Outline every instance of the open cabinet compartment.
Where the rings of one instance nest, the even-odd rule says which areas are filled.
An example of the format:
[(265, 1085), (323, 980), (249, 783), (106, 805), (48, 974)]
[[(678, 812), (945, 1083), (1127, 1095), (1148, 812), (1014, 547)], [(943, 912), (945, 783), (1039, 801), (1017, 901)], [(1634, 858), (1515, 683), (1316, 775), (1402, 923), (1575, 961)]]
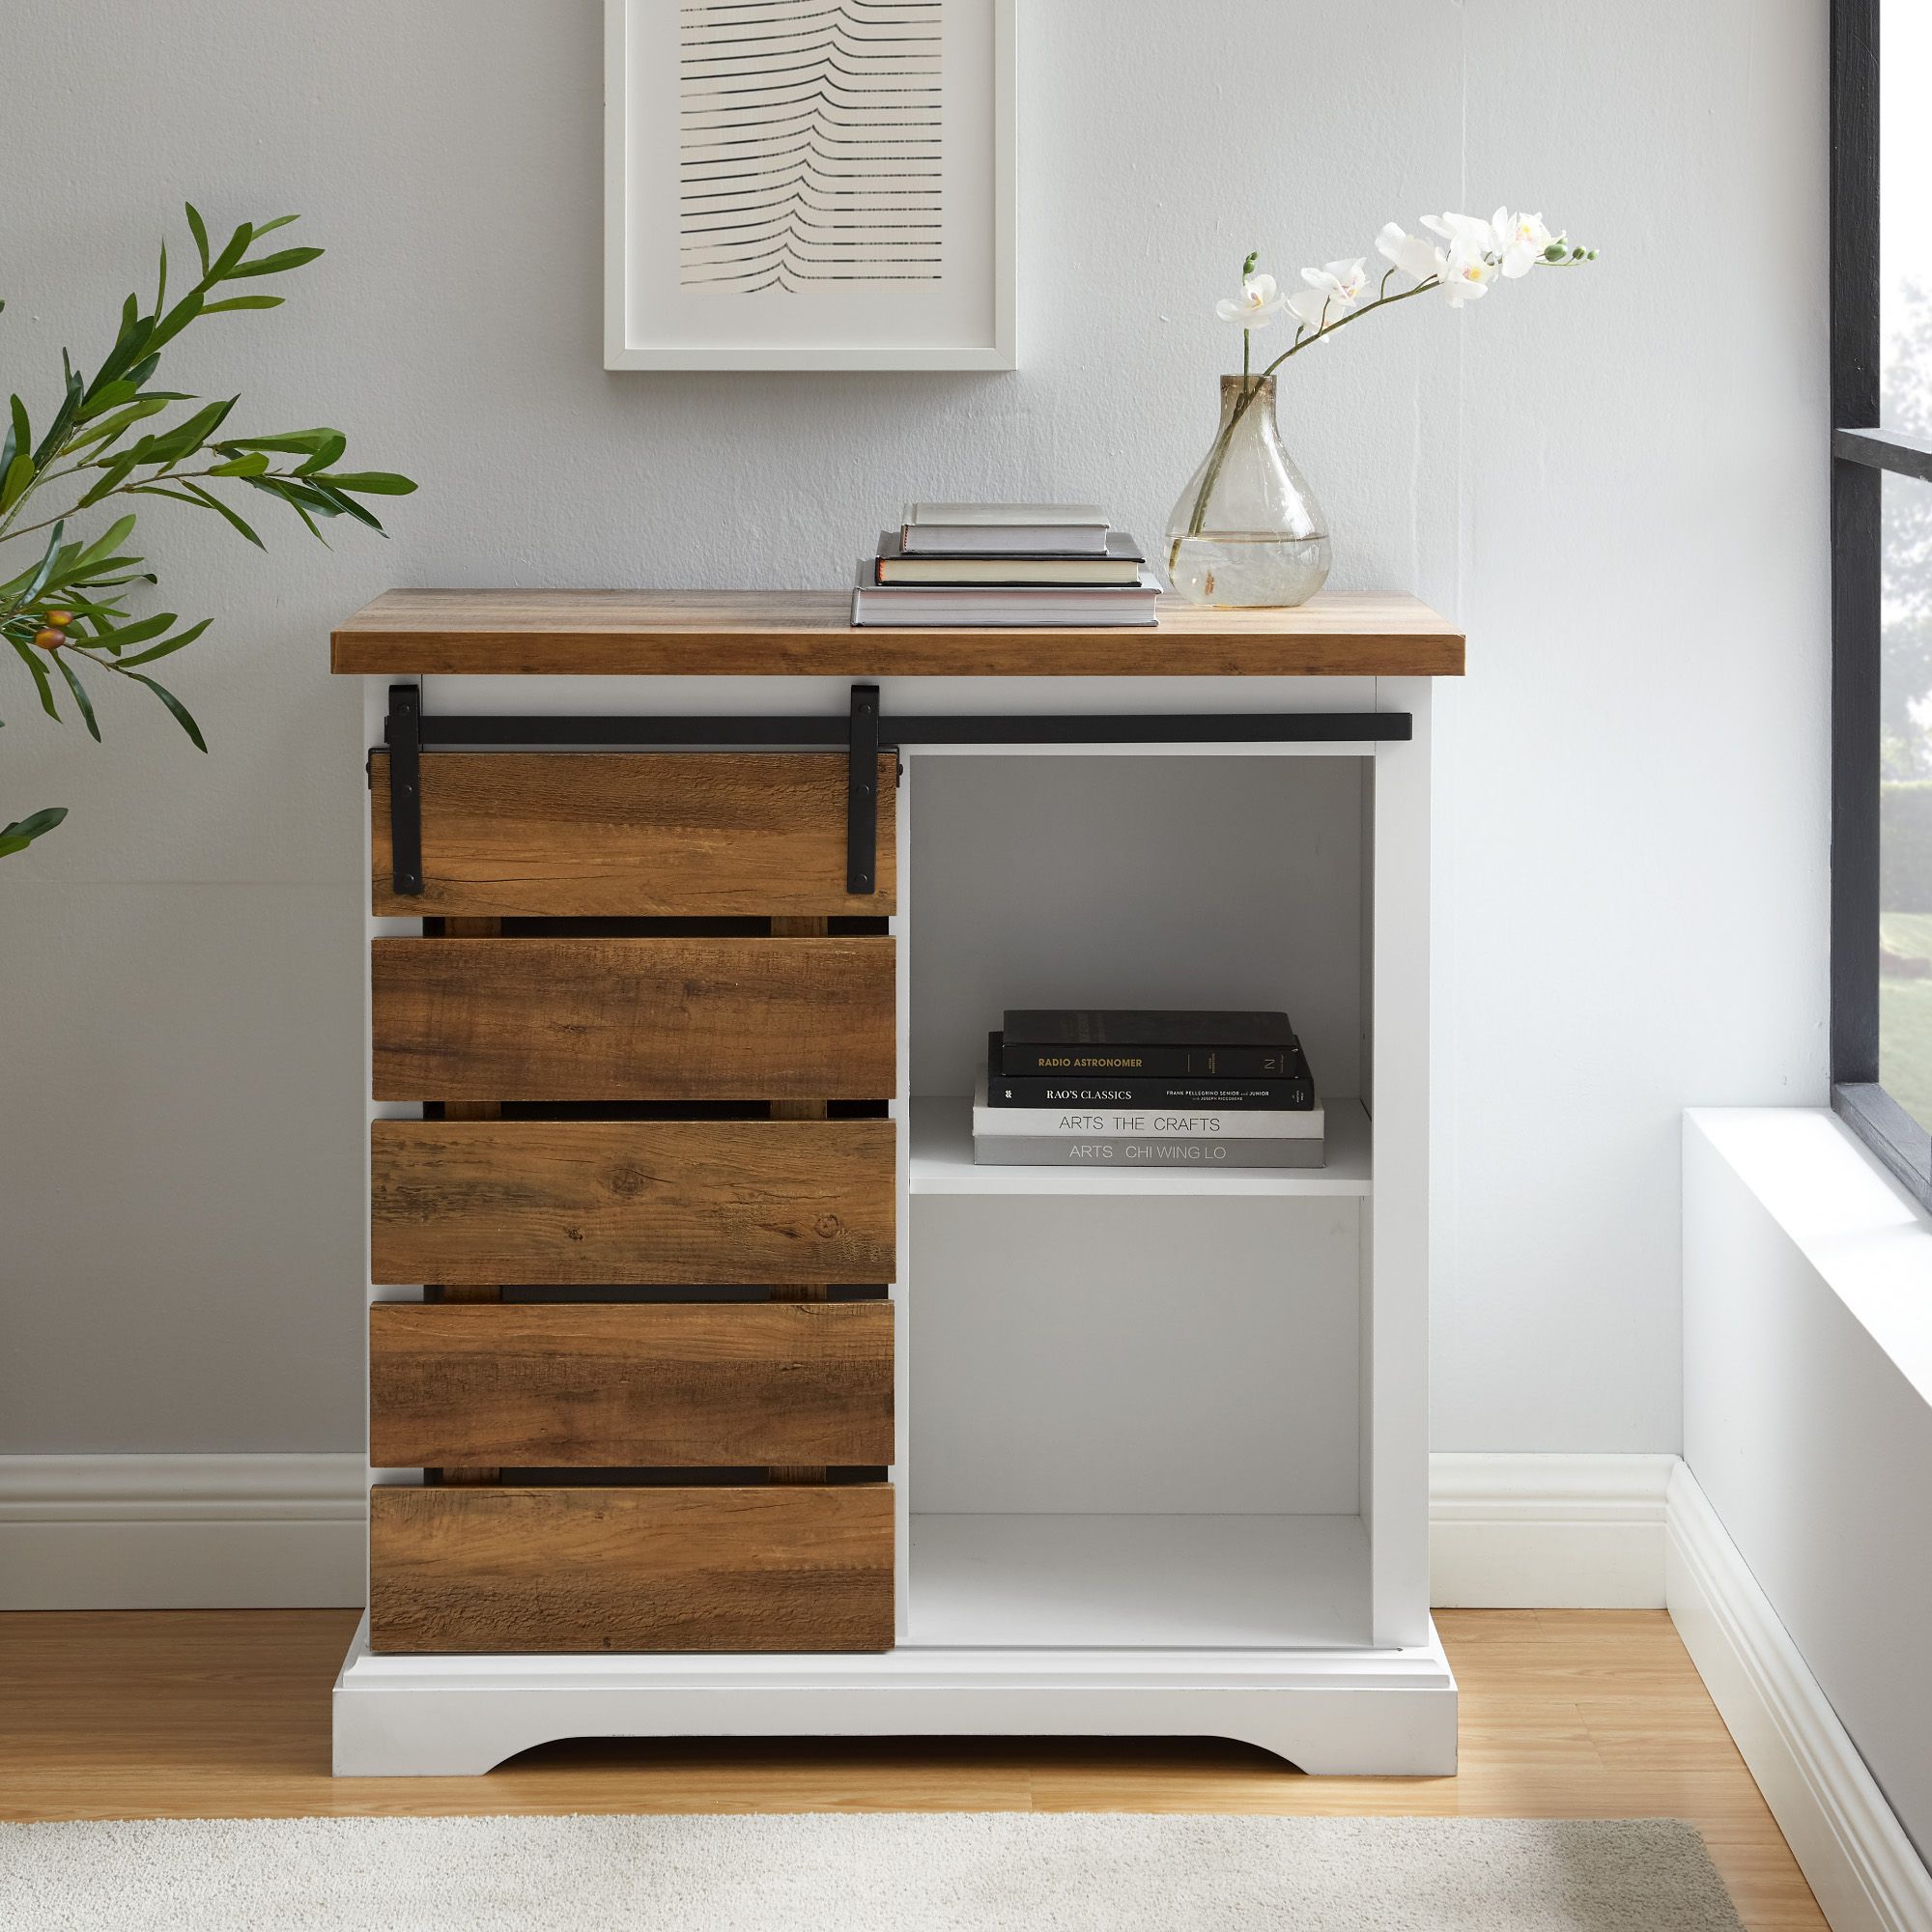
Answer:
[[(1367, 1646), (1374, 1640), (1365, 1330), (1370, 1306), (1373, 759), (1300, 749), (1262, 753), (1005, 753), (908, 756), (900, 817), (913, 889), (901, 910), (909, 1204), (903, 1266), (902, 1642), (920, 1646), (1280, 1649)], [(1121, 1172), (972, 1166), (968, 1095), (1004, 1008), (1058, 1006), (1286, 1009), (1302, 1038), (1328, 1118), (1328, 1163), (1320, 1170)]]

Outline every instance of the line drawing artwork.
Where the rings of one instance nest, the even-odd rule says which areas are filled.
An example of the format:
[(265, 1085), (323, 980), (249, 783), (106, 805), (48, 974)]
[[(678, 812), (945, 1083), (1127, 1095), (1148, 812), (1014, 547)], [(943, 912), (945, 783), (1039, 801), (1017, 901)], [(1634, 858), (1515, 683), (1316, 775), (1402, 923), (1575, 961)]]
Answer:
[(792, 293), (860, 284), (931, 284), (943, 279), (942, 0), (700, 0), (679, 8), (679, 231), (681, 285), (720, 293)]

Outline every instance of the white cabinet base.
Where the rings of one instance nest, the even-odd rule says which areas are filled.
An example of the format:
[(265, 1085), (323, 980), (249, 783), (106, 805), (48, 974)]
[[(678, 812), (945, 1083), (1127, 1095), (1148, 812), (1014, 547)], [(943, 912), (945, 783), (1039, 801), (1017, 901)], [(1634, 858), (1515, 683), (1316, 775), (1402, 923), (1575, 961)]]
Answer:
[(366, 1624), (357, 1633), (333, 1691), (334, 1772), (339, 1776), (477, 1775), (536, 1745), (576, 1737), (1017, 1735), (1223, 1737), (1256, 1744), (1313, 1775), (1452, 1775), (1457, 1767), (1457, 1689), (1433, 1623), (1427, 1644), (1410, 1649), (1212, 1652), (905, 1647), (878, 1655), (610, 1655), (376, 1656), (368, 1649)]

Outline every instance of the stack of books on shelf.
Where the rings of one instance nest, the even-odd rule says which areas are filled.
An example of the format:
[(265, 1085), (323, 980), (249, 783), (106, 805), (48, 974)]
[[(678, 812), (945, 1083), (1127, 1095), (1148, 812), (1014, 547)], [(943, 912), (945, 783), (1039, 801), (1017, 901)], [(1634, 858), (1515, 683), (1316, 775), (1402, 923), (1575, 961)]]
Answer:
[(974, 1157), (980, 1164), (1074, 1165), (1126, 1170), (1321, 1167), (1324, 1159), (1323, 1111), (1302, 1050), (1285, 1012), (1044, 1009), (1006, 1011), (1004, 1029), (989, 1036), (988, 1072), (976, 1093), (973, 1119)]
[(861, 564), (851, 611), (854, 626), (1080, 627), (1154, 625), (1160, 588), (1136, 542), (1094, 505), (916, 503), (906, 506), (899, 530), (881, 532), (876, 556)]

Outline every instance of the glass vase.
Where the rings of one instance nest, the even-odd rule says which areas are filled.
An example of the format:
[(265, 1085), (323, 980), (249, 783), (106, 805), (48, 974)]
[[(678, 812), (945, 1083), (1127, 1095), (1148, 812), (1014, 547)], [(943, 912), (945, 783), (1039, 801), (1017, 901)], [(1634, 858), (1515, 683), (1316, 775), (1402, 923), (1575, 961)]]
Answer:
[(1283, 445), (1275, 418), (1275, 379), (1222, 376), (1220, 424), (1207, 455), (1183, 490), (1168, 522), (1164, 560), (1175, 592), (1192, 602), (1221, 606), (1291, 607), (1303, 603), (1322, 586), (1331, 566), (1331, 546), (1324, 513)]

